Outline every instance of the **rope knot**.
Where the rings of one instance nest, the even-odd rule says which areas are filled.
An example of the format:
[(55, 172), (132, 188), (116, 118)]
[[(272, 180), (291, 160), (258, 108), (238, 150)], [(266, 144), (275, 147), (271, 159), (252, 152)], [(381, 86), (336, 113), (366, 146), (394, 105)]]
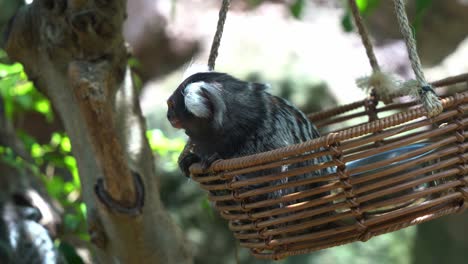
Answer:
[(434, 90), (431, 85), (427, 84), (422, 86), (421, 87), (421, 88), (419, 92), (421, 96), (425, 94), (426, 93), (430, 92), (431, 93), (436, 94)]
[(423, 105), (427, 112), (428, 117), (433, 117), (438, 115), (443, 111), (443, 107), (441, 101), (432, 88), (426, 81), (424, 74), (422, 70), (422, 65), (419, 57), (417, 52), (416, 41), (413, 34), (405, 9), (404, 2), (403, 0), (394, 0), (394, 4), (398, 22), (399, 24), (400, 30), (404, 38), (407, 47), (409, 59), (419, 85), (418, 92), (419, 97)]
[(429, 117), (433, 117), (438, 115), (439, 114), (443, 111), (443, 107), (439, 97), (437, 95), (433, 89), (429, 84), (428, 84), (421, 86), (421, 88), (419, 91), (421, 101), (428, 114)]

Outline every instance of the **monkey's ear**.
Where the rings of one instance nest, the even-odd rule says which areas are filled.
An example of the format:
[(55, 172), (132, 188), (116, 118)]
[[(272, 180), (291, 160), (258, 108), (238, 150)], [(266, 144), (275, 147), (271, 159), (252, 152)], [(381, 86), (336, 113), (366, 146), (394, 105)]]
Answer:
[(202, 90), (204, 95), (208, 100), (210, 103), (212, 107), (212, 116), (214, 124), (218, 127), (220, 127), (223, 125), (224, 117), (226, 114), (226, 105), (221, 93), (221, 90), (217, 87), (213, 85), (209, 84), (207, 84), (203, 86), (202, 85), (201, 90)]
[(212, 115), (212, 111), (209, 100), (200, 87), (207, 84), (204, 82), (195, 82), (187, 85), (184, 89), (182, 93), (184, 96), (184, 100), (186, 109), (197, 117), (204, 118), (210, 118)]
[(184, 98), (186, 109), (196, 116), (202, 118), (211, 118), (216, 126), (221, 126), (224, 120), (224, 116), (226, 112), (226, 106), (222, 97), (221, 90), (220, 88), (213, 84), (208, 83), (204, 82), (194, 82), (196, 83), (191, 83), (185, 87), (184, 92)]

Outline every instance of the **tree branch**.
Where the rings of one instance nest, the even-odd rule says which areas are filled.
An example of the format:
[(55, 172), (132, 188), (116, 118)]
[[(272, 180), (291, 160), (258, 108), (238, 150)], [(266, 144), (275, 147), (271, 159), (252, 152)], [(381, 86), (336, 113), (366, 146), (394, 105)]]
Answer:
[[(65, 129), (71, 140), (73, 153), (76, 157), (82, 185), (83, 198), (88, 208), (88, 223), (92, 239), (98, 248), (97, 253), (100, 260), (105, 263), (190, 263), (192, 260), (180, 231), (173, 223), (160, 201), (152, 154), (145, 136), (145, 123), (126, 63), (128, 55), (121, 32), (125, 14), (125, 1), (95, 0), (37, 0), (18, 11), (7, 36), (6, 50), (10, 58), (22, 62), (29, 77), (40, 91), (48, 95), (64, 124)], [(110, 198), (104, 198), (103, 192), (95, 194), (94, 187), (100, 178), (104, 178), (104, 187)], [(142, 187), (139, 183), (143, 184), (145, 191), (143, 211), (109, 210), (119, 208), (129, 208), (143, 206)], [(139, 180), (134, 180), (133, 173), (140, 175)]]

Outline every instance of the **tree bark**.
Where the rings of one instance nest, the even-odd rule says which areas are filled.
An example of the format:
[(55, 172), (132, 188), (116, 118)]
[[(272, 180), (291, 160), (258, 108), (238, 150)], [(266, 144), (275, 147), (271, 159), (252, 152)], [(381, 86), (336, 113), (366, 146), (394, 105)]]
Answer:
[(102, 263), (191, 263), (192, 259), (185, 241), (179, 229), (170, 218), (160, 200), (152, 153), (145, 136), (145, 123), (126, 63), (128, 55), (122, 35), (122, 24), (126, 16), (125, 0), (67, 0), (36, 0), (31, 4), (20, 9), (11, 24), (5, 47), (10, 58), (23, 64), (28, 75), (38, 89), (48, 96), (59, 115), (70, 138), (80, 174), (83, 199), (87, 206), (89, 231), (99, 259)]

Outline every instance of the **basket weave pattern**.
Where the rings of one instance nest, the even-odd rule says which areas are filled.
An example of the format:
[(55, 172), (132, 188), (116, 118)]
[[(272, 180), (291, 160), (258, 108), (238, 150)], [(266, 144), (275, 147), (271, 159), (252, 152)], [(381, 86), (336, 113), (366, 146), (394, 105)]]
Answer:
[[(374, 97), (311, 115), (310, 119), (322, 132), (322, 137), (303, 143), (251, 156), (218, 161), (213, 164), (208, 172), (203, 172), (198, 163), (191, 167), (192, 178), (208, 193), (222, 217), (229, 221), (229, 227), (242, 246), (250, 249), (256, 257), (268, 259), (278, 259), (356, 241), (365, 241), (374, 236), (390, 232), (456, 212), (460, 212), (468, 207), (468, 157), (467, 126), (468, 92), (460, 92), (442, 99), (445, 112), (431, 119), (426, 118), (423, 108), (413, 102), (391, 104), (382, 107)], [(237, 175), (285, 166), (320, 156), (331, 157), (331, 162), (287, 170), (274, 174), (239, 180)], [(313, 183), (321, 183), (320, 187), (289, 194), (277, 199), (269, 200), (256, 199), (266, 193)], [(353, 162), (369, 159), (383, 153), (397, 151), (403, 147), (409, 149), (388, 158), (352, 166)], [(295, 176), (329, 167), (333, 173), (319, 177), (296, 180)], [(281, 185), (277, 185), (279, 179), (290, 179)]]

